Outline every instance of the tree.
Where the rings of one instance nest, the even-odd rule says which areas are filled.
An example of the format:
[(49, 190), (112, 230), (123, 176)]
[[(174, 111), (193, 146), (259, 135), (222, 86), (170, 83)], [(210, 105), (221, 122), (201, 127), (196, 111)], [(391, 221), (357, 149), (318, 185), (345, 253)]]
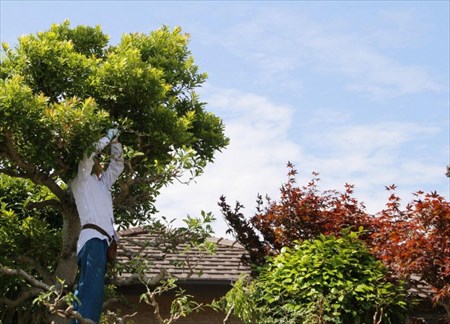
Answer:
[[(54, 256), (60, 245), (61, 237), (61, 231), (56, 228), (55, 222), (59, 222), (57, 211), (51, 205), (39, 210), (26, 208), (37, 199), (41, 199), (51, 193), (44, 187), (34, 186), (31, 181), (24, 179), (14, 179), (0, 173), (0, 263), (4, 268), (0, 272), (5, 273), (6, 267), (10, 269), (8, 275), (0, 275), (0, 321), (7, 323), (11, 322), (24, 323), (41, 322), (45, 321), (37, 306), (33, 305), (29, 297), (35, 295), (45, 290), (45, 282), (51, 282), (48, 269), (54, 269), (57, 261)], [(21, 274), (31, 274), (30, 282), (41, 277), (43, 282), (35, 281), (33, 286), (24, 284), (24, 277), (20, 275), (20, 271), (25, 271)], [(21, 264), (20, 269), (14, 266)]]
[[(292, 164), (288, 163), (288, 182), (282, 186), (280, 201), (274, 201), (267, 196), (265, 207), (260, 195), (258, 202), (257, 213), (248, 220), (240, 211), (242, 207), (238, 202), (233, 210), (226, 202), (225, 196), (219, 201), (224, 216), (237, 240), (246, 247), (250, 254), (248, 262), (263, 266), (267, 255), (278, 255), (283, 247), (293, 247), (295, 239), (301, 241), (315, 238), (322, 234), (339, 236), (342, 229), (349, 228), (356, 229), (365, 228), (359, 237), (371, 248), (371, 252), (389, 268), (389, 276), (406, 281), (409, 286), (429, 298), (432, 302), (445, 308), (450, 319), (450, 203), (435, 192), (427, 194), (416, 192), (416, 199), (406, 205), (405, 209), (400, 208), (400, 199), (395, 194), (391, 195), (385, 209), (373, 215), (367, 213), (363, 204), (352, 197), (353, 186), (346, 184), (344, 193), (333, 191), (320, 191), (317, 186), (319, 179), (316, 172), (314, 177), (306, 186), (297, 187), (295, 177), (297, 173)], [(395, 189), (395, 185), (386, 188), (390, 191)]]
[[(126, 169), (113, 190), (116, 222), (121, 228), (151, 220), (156, 211), (154, 203), (161, 187), (181, 178), (188, 171), (190, 180), (201, 174), (205, 164), (214, 160), (214, 154), (227, 146), (228, 140), (224, 134), (224, 126), (220, 118), (205, 110), (205, 104), (199, 100), (196, 90), (206, 81), (206, 73), (200, 73), (188, 48), (189, 35), (182, 33), (181, 28), (170, 29), (165, 26), (148, 34), (125, 34), (117, 45), (108, 45), (108, 37), (99, 27), (79, 26), (71, 29), (69, 21), (60, 24), (53, 24), (49, 30), (19, 37), (18, 45), (13, 49), (4, 43), (0, 70), (1, 80), (0, 119), (0, 173), (16, 178), (27, 179), (36, 186), (48, 189), (48, 194), (34, 202), (34, 212), (39, 213), (40, 208), (55, 207), (58, 215), (52, 222), (52, 229), (61, 226), (61, 243), (55, 268), (50, 268), (51, 276), (31, 275), (26, 284), (33, 286), (32, 277), (47, 285), (58, 285), (57, 277), (70, 287), (74, 282), (76, 274), (75, 251), (80, 224), (76, 209), (68, 187), (69, 181), (74, 177), (77, 165), (83, 154), (116, 121), (120, 126), (126, 161)], [(3, 275), (23, 271), (24, 263), (17, 261), (0, 267)], [(35, 296), (42, 287), (30, 295)], [(3, 249), (0, 255), (8, 255)]]
[[(426, 194), (420, 191), (414, 194), (416, 198), (402, 209), (400, 205), (400, 198), (393, 192), (390, 196), (386, 208), (373, 218), (373, 225), (374, 231), (369, 241), (372, 246), (373, 253), (386, 264), (396, 277), (405, 279), (415, 291), (426, 296), (435, 304), (442, 306), (447, 312), (448, 320), (450, 320), (450, 203), (435, 192)], [(393, 185), (386, 190), (393, 191), (397, 188)]]
[(292, 164), (288, 162), (288, 180), (280, 189), (281, 196), (279, 202), (267, 197), (265, 202), (259, 194), (257, 202), (257, 213), (248, 220), (240, 211), (243, 206), (237, 203), (234, 211), (227, 203), (225, 197), (221, 197), (219, 205), (226, 220), (230, 227), (229, 232), (233, 232), (241, 244), (245, 245), (250, 254), (250, 261), (255, 264), (263, 264), (267, 255), (278, 254), (283, 247), (292, 247), (296, 240), (301, 241), (316, 238), (319, 234), (332, 235), (339, 235), (342, 229), (352, 227), (356, 230), (361, 226), (366, 227), (368, 220), (364, 205), (360, 203), (353, 196), (353, 186), (346, 183), (344, 194), (334, 190), (322, 192), (318, 189), (319, 178), (317, 173), (313, 173), (313, 179), (305, 186), (300, 187), (296, 185), (296, 178), (297, 172)]
[(293, 248), (283, 248), (276, 257), (269, 257), (267, 264), (261, 268), (258, 276), (248, 286), (240, 282), (221, 301), (222, 307), (233, 312), (246, 323), (366, 323), (396, 322), (401, 319), (406, 307), (405, 294), (402, 288), (386, 280), (385, 274), (387, 270), (381, 262), (376, 260), (367, 247), (358, 238), (358, 233), (346, 231), (340, 237), (320, 235), (315, 239), (307, 239), (300, 243), (296, 242)]

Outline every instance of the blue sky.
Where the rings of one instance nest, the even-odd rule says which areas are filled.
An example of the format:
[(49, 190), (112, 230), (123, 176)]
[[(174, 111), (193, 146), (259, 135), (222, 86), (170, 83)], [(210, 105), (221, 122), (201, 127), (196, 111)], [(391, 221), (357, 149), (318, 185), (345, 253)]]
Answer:
[(158, 202), (160, 213), (170, 218), (182, 219), (187, 213), (195, 217), (202, 210), (213, 212), (217, 219), (215, 226), (216, 235), (224, 235), (226, 227), (217, 205), (220, 195), (224, 194), (233, 205), (236, 199), (244, 204), (248, 216), (253, 215), (257, 193), (278, 199), (280, 186), (286, 179), (286, 162), (292, 161), (299, 171), (298, 182), (305, 185), (314, 170), (320, 173), (320, 188), (342, 190), (345, 183), (355, 184), (355, 197), (365, 203), (369, 212), (379, 211), (387, 201), (386, 185), (395, 184), (404, 203), (410, 201), (417, 190), (436, 191), (449, 199), (449, 179), (445, 177), (446, 164), (450, 164), (449, 95), (449, 18), (449, 1), (160, 1), (1, 1), (1, 40), (13, 45), (20, 35), (48, 29), (52, 23), (69, 19), (73, 25), (100, 25), (116, 44), (123, 33), (134, 32), (147, 33), (163, 25), (178, 26), (191, 35), (190, 49), (200, 69), (209, 75), (207, 83), (199, 92), (208, 109), (223, 119), (232, 144), (216, 160), (195, 183), (188, 186), (174, 185), (165, 189)]

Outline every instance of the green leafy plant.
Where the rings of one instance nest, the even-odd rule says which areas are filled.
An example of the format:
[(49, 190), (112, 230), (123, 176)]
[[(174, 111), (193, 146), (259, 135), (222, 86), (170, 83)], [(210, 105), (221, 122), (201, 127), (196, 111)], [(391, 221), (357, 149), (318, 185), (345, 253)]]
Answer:
[(156, 319), (161, 324), (170, 324), (181, 318), (186, 316), (193, 312), (199, 311), (204, 306), (193, 300), (193, 296), (186, 294), (185, 291), (179, 288), (175, 295), (175, 299), (172, 301), (170, 309), (170, 316), (167, 318), (163, 318), (159, 310), (159, 305), (155, 297), (177, 288), (176, 283), (177, 279), (173, 278), (169, 278), (163, 281), (157, 286), (152, 289), (147, 282), (143, 282), (147, 289), (147, 292), (141, 295), (140, 300), (152, 306), (153, 306)]
[(269, 257), (267, 264), (259, 269), (259, 275), (247, 286), (239, 282), (225, 297), (224, 308), (229, 311), (232, 307), (234, 313), (247, 323), (367, 323), (376, 320), (380, 322), (395, 323), (400, 319), (406, 308), (405, 293), (402, 286), (386, 280), (386, 268), (371, 255), (367, 247), (358, 238), (359, 232), (346, 232), (340, 237), (320, 235), (315, 239), (306, 240), (290, 248), (283, 248), (277, 257)]

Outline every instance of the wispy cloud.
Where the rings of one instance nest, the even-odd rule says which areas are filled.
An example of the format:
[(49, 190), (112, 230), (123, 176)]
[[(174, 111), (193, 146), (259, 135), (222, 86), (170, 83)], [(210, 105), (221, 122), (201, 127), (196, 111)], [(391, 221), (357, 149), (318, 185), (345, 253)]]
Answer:
[(411, 28), (426, 28), (411, 14), (384, 11), (379, 14), (379, 19), (388, 21), (391, 29), (387, 29), (378, 24), (374, 31), (367, 24), (356, 29), (336, 21), (317, 21), (299, 10), (288, 12), (284, 10), (273, 10), (270, 15), (265, 11), (255, 12), (250, 20), (230, 27), (217, 39), (218, 44), (255, 67), (259, 71), (261, 80), (270, 80), (279, 85), (278, 81), (294, 74), (301, 75), (311, 70), (325, 74), (338, 74), (347, 77), (345, 89), (362, 93), (378, 98), (394, 97), (426, 91), (437, 92), (444, 91), (445, 87), (437, 82), (424, 65), (403, 63), (380, 49), (399, 47), (397, 39), (411, 39)]

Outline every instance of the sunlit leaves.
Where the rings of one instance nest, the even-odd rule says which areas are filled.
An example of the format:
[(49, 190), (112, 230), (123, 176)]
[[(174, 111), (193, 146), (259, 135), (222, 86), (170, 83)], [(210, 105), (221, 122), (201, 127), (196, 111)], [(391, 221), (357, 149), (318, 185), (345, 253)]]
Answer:
[[(120, 125), (120, 140), (124, 147), (125, 170), (113, 188), (115, 223), (122, 228), (150, 222), (156, 212), (155, 201), (162, 187), (175, 181), (188, 182), (202, 173), (207, 162), (213, 161), (214, 154), (228, 145), (221, 119), (206, 111), (196, 92), (206, 79), (206, 73), (201, 73), (188, 48), (189, 36), (178, 27), (171, 29), (165, 26), (147, 34), (128, 34), (116, 45), (108, 44), (109, 37), (99, 27), (79, 26), (72, 28), (67, 20), (61, 24), (54, 24), (47, 30), (20, 37), (13, 49), (7, 44), (2, 44), (0, 72), (0, 173), (28, 180), (18, 185), (12, 180), (1, 183), (0, 208), (0, 261), (15, 268), (24, 267), (14, 259), (31, 254), (39, 259), (35, 267), (39, 275), (30, 269), (30, 276), (45, 277), (47, 283), (54, 282), (54, 264), (60, 260), (56, 273), (69, 283), (74, 281), (74, 252), (78, 227), (76, 211), (68, 186), (84, 153), (92, 154), (92, 144), (105, 134), (106, 130), (116, 123)], [(2, 295), (14, 299), (21, 293), (28, 293), (22, 279), (13, 278), (6, 283), (1, 282)], [(203, 238), (212, 232), (209, 224), (203, 230), (196, 218), (188, 218), (188, 228)], [(189, 301), (181, 296), (178, 301), (186, 307), (174, 310), (179, 313), (191, 307)], [(204, 213), (202, 222), (212, 222), (212, 216)], [(64, 238), (62, 249), (57, 253), (60, 243), (61, 226)], [(29, 304), (22, 309), (31, 314)], [(213, 250), (206, 243), (204, 249)], [(108, 155), (107, 147), (103, 153)]]
[[(0, 264), (9, 268), (19, 267), (41, 280), (45, 271), (37, 272), (34, 263), (39, 263), (44, 270), (51, 271), (56, 265), (55, 253), (61, 241), (61, 232), (57, 229), (63, 226), (59, 212), (50, 206), (43, 206), (38, 209), (27, 209), (31, 204), (47, 199), (54, 198), (47, 188), (34, 186), (30, 181), (8, 177), (0, 174)], [(0, 276), (0, 295), (12, 299), (16, 298), (20, 293), (20, 287), (24, 285), (23, 278), (15, 276)], [(8, 322), (8, 313), (2, 309), (2, 318)], [(31, 304), (26, 304), (22, 306), (31, 310)]]
[[(13, 158), (10, 153), (3, 156), (1, 167), (8, 168), (9, 173), (30, 176), (36, 172), (40, 173), (35, 179), (51, 178), (60, 179), (67, 183), (74, 175), (78, 161), (91, 144), (100, 138), (113, 122), (119, 122), (121, 129), (120, 140), (128, 153), (125, 172), (121, 178), (121, 188), (134, 197), (120, 200), (122, 213), (118, 217), (118, 221), (128, 219), (127, 225), (133, 222), (133, 217), (142, 218), (155, 211), (153, 203), (162, 186), (175, 180), (186, 170), (190, 178), (200, 175), (206, 163), (212, 161), (215, 153), (228, 145), (221, 119), (205, 110), (205, 103), (200, 102), (195, 90), (206, 80), (206, 74), (200, 72), (188, 48), (189, 36), (178, 27), (171, 29), (166, 26), (146, 34), (141, 33), (125, 34), (117, 45), (108, 46), (108, 36), (101, 31), (100, 27), (79, 26), (72, 28), (66, 20), (61, 24), (53, 24), (50, 29), (33, 34), (21, 36), (16, 47), (12, 50), (7, 44), (3, 45), (4, 54), (0, 70), (2, 91), (0, 117), (0, 145), (6, 135), (10, 146), (19, 154)], [(17, 166), (19, 156), (23, 162), (21, 167)], [(22, 170), (26, 165), (27, 173)]]
[[(385, 280), (385, 267), (371, 255), (369, 250), (358, 238), (358, 232), (346, 233), (340, 237), (319, 235), (316, 239), (299, 242), (292, 248), (284, 247), (276, 257), (269, 258), (267, 264), (260, 269), (259, 275), (249, 286), (240, 280), (224, 299), (225, 309), (236, 305), (235, 314), (248, 323), (366, 323), (376, 318), (392, 321), (401, 318), (406, 305), (404, 292), (401, 288)], [(241, 303), (246, 304), (250, 309), (241, 308)], [(377, 313), (383, 308), (383, 314)], [(230, 295), (237, 298), (230, 299)]]

